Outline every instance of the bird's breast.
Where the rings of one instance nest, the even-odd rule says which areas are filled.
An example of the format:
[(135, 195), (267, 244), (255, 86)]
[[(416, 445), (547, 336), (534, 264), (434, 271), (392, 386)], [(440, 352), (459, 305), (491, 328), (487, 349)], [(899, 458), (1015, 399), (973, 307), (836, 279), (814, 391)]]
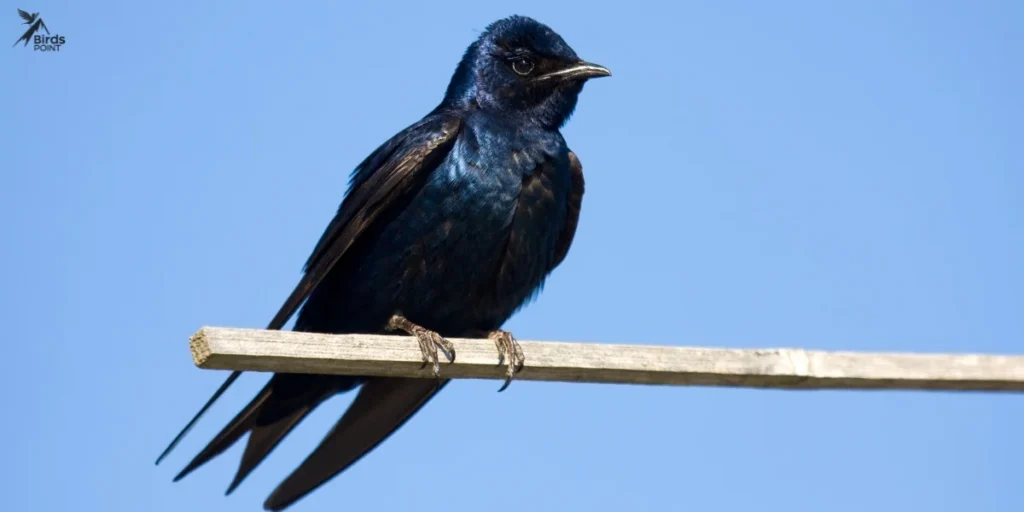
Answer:
[(401, 254), (401, 286), (408, 291), (413, 287), (422, 304), (429, 304), (433, 322), (457, 331), (459, 322), (469, 322), (480, 328), (496, 328), (540, 286), (551, 267), (558, 236), (564, 226), (569, 184), (567, 150), (544, 140), (527, 140), (471, 131), (462, 134), (447, 157), (433, 174), (413, 206), (404, 214), (406, 226), (415, 225), (410, 231), (419, 235), (396, 248)]

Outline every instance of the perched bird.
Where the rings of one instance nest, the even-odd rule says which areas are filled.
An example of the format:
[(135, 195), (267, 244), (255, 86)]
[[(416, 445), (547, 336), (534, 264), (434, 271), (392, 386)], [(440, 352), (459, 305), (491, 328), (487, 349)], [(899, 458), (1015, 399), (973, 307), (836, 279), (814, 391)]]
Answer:
[[(353, 172), (346, 197), (306, 263), (303, 277), (268, 328), (279, 330), (302, 303), (294, 330), (327, 333), (366, 333), (403, 332), (415, 336), (436, 378), (388, 378), (276, 373), (250, 403), (189, 463), (176, 480), (218, 455), (248, 432), (249, 438), (229, 494), (301, 420), (328, 397), (360, 387), (355, 400), (315, 450), (271, 493), (263, 508), (283, 510), (351, 465), (395, 431), (449, 382), (439, 374), (438, 348), (451, 360), (455, 355), (446, 337), (491, 337), (507, 367), (505, 387), (525, 361), (515, 337), (499, 328), (516, 311), (536, 295), (550, 272), (564, 260), (575, 233), (584, 189), (582, 166), (559, 132), (576, 107), (578, 97), (587, 79), (611, 75), (607, 68), (581, 60), (570, 46), (550, 28), (528, 17), (514, 16), (493, 22), (467, 50), (454, 73), (441, 103), (422, 119), (403, 130), (372, 152)], [(236, 371), (170, 445), (168, 451), (238, 375)]]

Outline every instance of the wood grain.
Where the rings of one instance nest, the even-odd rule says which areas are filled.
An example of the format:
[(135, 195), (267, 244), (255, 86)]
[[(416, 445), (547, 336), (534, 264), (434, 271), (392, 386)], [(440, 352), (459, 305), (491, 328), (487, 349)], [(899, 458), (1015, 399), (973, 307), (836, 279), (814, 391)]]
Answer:
[[(867, 353), (814, 351), (795, 348), (737, 349), (527, 341), (520, 341), (527, 363), (516, 379), (546, 381), (799, 389), (856, 389), (1024, 391), (1024, 356), (967, 354)], [(429, 368), (421, 368), (422, 358), (415, 339), (407, 336), (311, 334), (287, 331), (204, 327), (191, 337), (190, 346), (195, 364), (200, 368), (268, 372), (342, 374), (376, 376), (431, 377)], [(451, 338), (457, 352), (454, 364), (442, 360), (441, 375), (448, 378), (503, 379), (503, 368), (497, 366), (498, 354), (491, 340)]]

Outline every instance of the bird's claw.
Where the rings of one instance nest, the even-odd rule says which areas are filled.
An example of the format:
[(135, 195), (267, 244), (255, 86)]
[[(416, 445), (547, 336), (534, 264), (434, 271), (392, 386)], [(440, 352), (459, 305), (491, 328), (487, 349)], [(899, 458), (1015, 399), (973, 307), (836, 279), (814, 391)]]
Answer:
[(438, 355), (438, 349), (443, 350), (449, 362), (455, 362), (455, 348), (453, 344), (436, 332), (427, 329), (412, 322), (400, 315), (396, 314), (391, 317), (387, 326), (389, 330), (399, 330), (416, 337), (423, 357), (421, 368), (425, 368), (428, 364), (432, 364), (432, 372), (435, 378), (440, 378), (440, 367)]
[(519, 343), (512, 334), (506, 331), (498, 330), (489, 332), (488, 337), (494, 341), (499, 354), (498, 366), (507, 360), (506, 375), (503, 386), (498, 391), (504, 391), (510, 384), (515, 374), (522, 370), (525, 362), (525, 357)]

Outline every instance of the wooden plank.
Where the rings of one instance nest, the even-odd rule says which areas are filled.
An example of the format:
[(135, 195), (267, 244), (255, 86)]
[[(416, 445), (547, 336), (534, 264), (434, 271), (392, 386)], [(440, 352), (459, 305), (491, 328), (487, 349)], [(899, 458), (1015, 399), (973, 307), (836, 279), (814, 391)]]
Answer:
[[(520, 341), (527, 363), (516, 379), (547, 381), (800, 389), (866, 389), (1024, 391), (1024, 356), (963, 354), (864, 353), (814, 351), (795, 348), (736, 349), (526, 341)], [(429, 368), (422, 368), (421, 354), (413, 336), (330, 335), (281, 331), (204, 327), (191, 337), (190, 345), (195, 363), (199, 368), (270, 372), (341, 374), (376, 376), (431, 377)], [(503, 379), (504, 369), (497, 366), (498, 353), (492, 340), (451, 338), (457, 354), (455, 363), (446, 362), (442, 352), (441, 376), (449, 378)]]

